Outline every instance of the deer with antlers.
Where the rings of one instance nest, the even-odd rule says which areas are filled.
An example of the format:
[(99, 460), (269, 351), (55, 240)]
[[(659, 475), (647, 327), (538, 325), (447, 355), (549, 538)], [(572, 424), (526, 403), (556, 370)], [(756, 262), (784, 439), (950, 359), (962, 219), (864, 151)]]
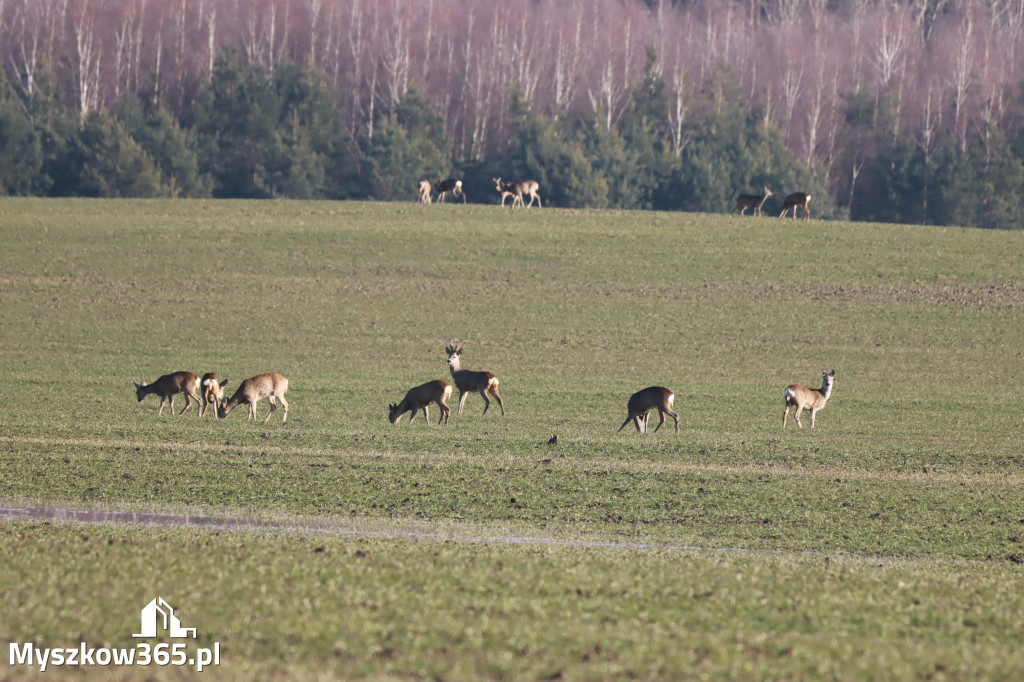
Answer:
[(439, 180), (434, 184), (435, 190), (438, 194), (438, 203), (444, 203), (445, 195), (450, 193), (454, 197), (460, 195), (462, 196), (464, 204), (466, 203), (466, 197), (462, 188), (463, 184), (461, 180), (451, 178), (443, 180)]
[(824, 408), (831, 394), (835, 375), (834, 369), (829, 373), (821, 372), (823, 383), (821, 389), (809, 389), (799, 384), (792, 384), (784, 390), (785, 407), (783, 425), (785, 429), (790, 408), (795, 407), (795, 416), (798, 427), (803, 428), (800, 419), (800, 412), (805, 409), (810, 410), (811, 420), (811, 428), (814, 428), (816, 413)]
[(502, 415), (505, 415), (502, 399), (498, 391), (499, 381), (494, 374), (484, 371), (473, 371), (461, 368), (460, 357), (463, 351), (462, 346), (448, 345), (446, 349), (450, 371), (459, 394), (458, 414), (462, 414), (463, 407), (467, 397), (471, 393), (479, 393), (486, 403), (482, 414), (486, 414), (490, 404), (488, 393), (495, 398), (499, 405)]
[(417, 410), (422, 409), (426, 423), (430, 425), (428, 408), (432, 404), (437, 404), (441, 412), (438, 424), (447, 424), (451, 411), (446, 402), (452, 391), (451, 385), (443, 380), (436, 380), (415, 387), (409, 390), (403, 400), (397, 404), (389, 404), (389, 421), (393, 424), (398, 424), (406, 412), (411, 411), (409, 423), (413, 423)]
[(747, 209), (753, 209), (752, 214), (757, 216), (761, 215), (763, 205), (768, 198), (773, 195), (769, 188), (764, 186), (762, 195), (748, 195), (742, 194), (737, 197), (736, 204), (731, 213), (736, 213), (738, 210), (742, 216)]
[(659, 415), (659, 423), (654, 430), (655, 434), (660, 429), (665, 420), (663, 415), (668, 414), (675, 421), (675, 432), (679, 433), (678, 414), (672, 408), (674, 401), (674, 394), (668, 388), (652, 386), (633, 394), (629, 399), (627, 404), (628, 416), (620, 427), (619, 432), (628, 424), (633, 421), (638, 431), (645, 434), (648, 430), (648, 419), (650, 412), (657, 410)]
[(513, 202), (511, 206), (514, 208), (517, 204), (522, 207), (524, 206), (524, 194), (531, 196), (530, 204), (525, 205), (526, 208), (532, 207), (533, 202), (536, 198), (539, 207), (542, 208), (541, 199), (539, 195), (539, 185), (536, 181), (530, 180), (517, 182), (505, 183), (499, 178), (491, 178), (496, 184), (496, 188), (501, 194), (503, 208), (506, 197), (513, 196)]
[(429, 204), (432, 202), (431, 195), (431, 183), (425, 179), (421, 179), (418, 188), (419, 203), (425, 204)]
[(809, 219), (809, 202), (812, 195), (802, 192), (796, 192), (787, 196), (784, 200), (779, 217), (785, 217), (791, 208), (793, 218), (796, 219), (797, 215), (797, 208), (802, 208), (804, 211), (804, 219)]
[(184, 393), (186, 404), (179, 414), (183, 414), (190, 406), (193, 399), (197, 405), (197, 415), (199, 411), (200, 399), (196, 392), (199, 384), (196, 375), (187, 371), (181, 371), (161, 376), (152, 384), (133, 382), (136, 389), (137, 399), (140, 403), (148, 394), (155, 394), (160, 397), (160, 407), (157, 415), (161, 417), (165, 401), (169, 401), (172, 416), (176, 416), (173, 405), (175, 394)]

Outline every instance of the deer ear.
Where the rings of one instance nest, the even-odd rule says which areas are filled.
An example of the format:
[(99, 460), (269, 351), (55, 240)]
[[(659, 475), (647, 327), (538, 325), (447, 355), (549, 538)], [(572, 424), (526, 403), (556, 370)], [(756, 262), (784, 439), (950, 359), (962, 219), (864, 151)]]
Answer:
[(835, 370), (833, 369), (830, 374), (830, 376), (834, 377), (835, 375)]
[(221, 389), (225, 388), (227, 386), (228, 382), (229, 381), (225, 380), (218, 383)]

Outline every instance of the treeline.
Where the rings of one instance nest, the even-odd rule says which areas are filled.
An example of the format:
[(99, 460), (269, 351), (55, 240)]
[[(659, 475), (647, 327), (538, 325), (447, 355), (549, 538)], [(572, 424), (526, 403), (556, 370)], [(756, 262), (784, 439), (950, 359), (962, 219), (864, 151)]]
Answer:
[(700, 3), (647, 0), (508, 0), (498, 5), (470, 0), (119, 0), (0, 0), (0, 193), (13, 195), (352, 198), (414, 201), (419, 178), (463, 177), (470, 201), (499, 201), (491, 178), (538, 180), (545, 205), (726, 212), (739, 194), (772, 187), (769, 211), (790, 191), (809, 191), (815, 217), (1024, 229), (1024, 40), (1024, 4), (998, 0), (914, 0), (897, 4), (870, 0), (722, 0)]

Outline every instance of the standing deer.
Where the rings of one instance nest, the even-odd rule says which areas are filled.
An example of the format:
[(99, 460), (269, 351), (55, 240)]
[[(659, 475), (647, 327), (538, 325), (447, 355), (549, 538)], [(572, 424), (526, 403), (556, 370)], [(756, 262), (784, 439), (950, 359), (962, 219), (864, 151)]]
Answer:
[(618, 431), (620, 431), (632, 420), (640, 433), (647, 433), (649, 413), (654, 410), (658, 410), (660, 421), (654, 432), (661, 428), (664, 421), (664, 415), (668, 414), (675, 422), (675, 432), (679, 433), (678, 414), (672, 410), (674, 395), (668, 388), (653, 386), (644, 389), (632, 395), (627, 402), (628, 416)]
[(748, 208), (753, 209), (753, 215), (760, 216), (762, 207), (768, 197), (773, 195), (769, 188), (765, 187), (762, 195), (746, 195), (742, 194), (737, 197), (736, 204), (731, 213), (739, 211), (742, 216)]
[(445, 194), (451, 193), (453, 197), (461, 194), (464, 204), (466, 203), (466, 197), (462, 189), (463, 181), (453, 178), (443, 180), (439, 180), (434, 184), (435, 189), (438, 194), (438, 203), (444, 203)]
[(165, 400), (169, 399), (172, 416), (175, 416), (173, 404), (175, 394), (184, 393), (186, 404), (179, 414), (183, 414), (190, 406), (193, 399), (197, 405), (197, 415), (199, 410), (200, 399), (197, 395), (198, 380), (195, 374), (185, 371), (181, 371), (161, 376), (152, 384), (133, 382), (136, 389), (138, 402), (142, 401), (144, 397), (150, 394), (157, 394), (160, 398), (160, 408), (157, 415), (161, 417)]
[(786, 408), (784, 414), (783, 427), (786, 428), (787, 418), (791, 407), (796, 407), (795, 416), (798, 427), (803, 428), (799, 418), (802, 410), (809, 409), (811, 416), (811, 428), (814, 428), (816, 413), (825, 407), (832, 390), (835, 374), (834, 370), (827, 374), (823, 369), (821, 373), (824, 382), (820, 389), (809, 389), (799, 384), (792, 384), (785, 389), (784, 394)]
[(787, 196), (783, 203), (781, 212), (779, 217), (785, 217), (788, 211), (792, 209), (793, 218), (796, 219), (797, 215), (797, 208), (803, 208), (805, 214), (803, 219), (809, 219), (809, 202), (812, 196), (803, 192), (796, 192)]
[(452, 391), (451, 385), (443, 380), (436, 380), (415, 387), (409, 390), (403, 400), (397, 405), (389, 404), (389, 421), (393, 424), (398, 424), (406, 412), (411, 410), (409, 424), (413, 423), (417, 410), (422, 408), (426, 424), (430, 424), (428, 407), (432, 404), (437, 404), (441, 411), (441, 415), (438, 424), (447, 424), (451, 411), (446, 402)]
[(277, 373), (266, 373), (244, 380), (232, 397), (220, 405), (217, 412), (219, 418), (225, 418), (240, 403), (247, 403), (249, 407), (248, 420), (256, 421), (256, 405), (262, 398), (267, 397), (270, 404), (270, 411), (263, 423), (268, 422), (276, 408), (276, 399), (280, 400), (284, 409), (282, 424), (286, 423), (289, 406), (284, 396), (288, 389), (289, 380)]
[(463, 348), (459, 346), (446, 346), (449, 367), (456, 387), (459, 391), (458, 414), (462, 414), (463, 407), (467, 397), (471, 393), (479, 393), (485, 402), (484, 415), (488, 411), (490, 402), (487, 396), (488, 392), (497, 400), (503, 416), (505, 415), (503, 403), (498, 391), (499, 381), (494, 374), (484, 371), (472, 371), (461, 368), (460, 358)]
[(199, 411), (199, 417), (204, 417), (209, 405), (213, 403), (215, 410), (215, 414), (219, 410), (220, 404), (224, 397), (224, 389), (228, 383), (227, 380), (219, 381), (214, 373), (206, 373), (200, 381), (202, 404)]
[(532, 180), (507, 183), (503, 183), (500, 178), (491, 178), (496, 184), (496, 189), (501, 193), (502, 199), (502, 207), (504, 207), (504, 201), (509, 196), (513, 196), (513, 202), (512, 207), (514, 208), (517, 203), (524, 207), (524, 203), (523, 194), (531, 196), (531, 203), (525, 206), (526, 208), (532, 207), (533, 202), (536, 198), (539, 207), (542, 208), (541, 199), (539, 195), (539, 184)]
[(419, 181), (419, 185), (418, 189), (419, 195), (419, 203), (430, 204), (432, 200), (431, 197), (431, 184), (428, 180), (424, 179)]

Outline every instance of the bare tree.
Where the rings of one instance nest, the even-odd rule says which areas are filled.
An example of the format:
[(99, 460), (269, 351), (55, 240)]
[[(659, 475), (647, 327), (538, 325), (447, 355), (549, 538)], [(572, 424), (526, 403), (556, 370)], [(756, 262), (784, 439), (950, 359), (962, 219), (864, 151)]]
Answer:
[(97, 45), (94, 14), (90, 12), (88, 0), (82, 0), (78, 15), (74, 18), (72, 27), (76, 46), (76, 79), (79, 113), (83, 117), (98, 109), (99, 103), (100, 69), (102, 54), (101, 46)]

